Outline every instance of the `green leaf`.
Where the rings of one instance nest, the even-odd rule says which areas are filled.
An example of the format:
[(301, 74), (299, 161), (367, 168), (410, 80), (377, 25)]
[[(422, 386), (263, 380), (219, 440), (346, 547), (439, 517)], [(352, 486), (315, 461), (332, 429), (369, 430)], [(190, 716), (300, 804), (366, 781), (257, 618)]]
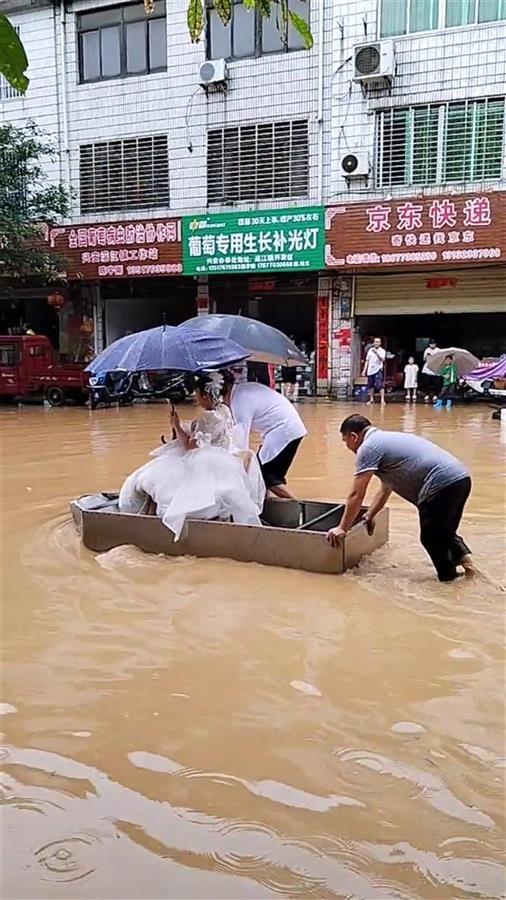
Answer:
[(217, 12), (220, 18), (225, 25), (229, 23), (232, 13), (232, 0), (214, 0), (213, 4), (214, 8)]
[(254, 9), (256, 5), (256, 0), (243, 0), (243, 4), (246, 8), (250, 9)]
[(9, 84), (21, 93), (25, 93), (29, 84), (29, 80), (24, 73), (28, 66), (28, 62), (23, 45), (16, 31), (4, 14), (0, 14), (0, 73), (4, 75)]
[(204, 27), (204, 12), (202, 0), (189, 0), (187, 15), (187, 21), (191, 40), (194, 44), (199, 41)]
[(258, 8), (262, 16), (268, 18), (271, 13), (271, 8), (273, 4), (273, 0), (255, 0), (253, 5)]
[(305, 48), (308, 49), (312, 49), (314, 41), (308, 22), (303, 18), (290, 10), (288, 15), (293, 26), (303, 39)]

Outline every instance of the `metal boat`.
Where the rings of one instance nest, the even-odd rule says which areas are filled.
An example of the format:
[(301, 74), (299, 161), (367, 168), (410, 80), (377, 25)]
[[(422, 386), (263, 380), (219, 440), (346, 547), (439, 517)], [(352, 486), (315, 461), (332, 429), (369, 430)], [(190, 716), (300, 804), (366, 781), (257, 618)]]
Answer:
[(343, 503), (315, 501), (291, 501), (267, 500), (262, 516), (262, 526), (242, 525), (227, 521), (188, 519), (178, 542), (158, 517), (120, 513), (118, 507), (118, 494), (105, 492), (92, 495), (86, 495), (71, 503), (71, 511), (85, 547), (96, 552), (103, 552), (122, 545), (133, 545), (148, 553), (207, 558), (214, 557), (328, 574), (340, 574), (358, 564), (361, 559), (386, 543), (389, 536), (389, 512), (385, 508), (376, 517), (373, 530), (360, 518), (337, 548), (332, 548), (325, 539), (325, 533), (330, 529), (338, 526), (345, 508)]

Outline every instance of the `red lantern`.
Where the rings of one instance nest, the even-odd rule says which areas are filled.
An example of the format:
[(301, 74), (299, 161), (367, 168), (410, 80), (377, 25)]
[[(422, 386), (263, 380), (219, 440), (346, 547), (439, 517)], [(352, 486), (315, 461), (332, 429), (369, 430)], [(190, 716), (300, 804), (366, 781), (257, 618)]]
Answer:
[(65, 302), (65, 298), (63, 294), (59, 292), (54, 292), (49, 295), (47, 299), (48, 304), (52, 306), (57, 310), (61, 310)]

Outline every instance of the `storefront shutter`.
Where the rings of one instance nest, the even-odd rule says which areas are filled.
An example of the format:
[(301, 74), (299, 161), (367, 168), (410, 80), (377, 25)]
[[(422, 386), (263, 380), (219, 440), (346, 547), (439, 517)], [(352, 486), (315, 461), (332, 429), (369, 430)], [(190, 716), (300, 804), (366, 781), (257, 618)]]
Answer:
[(356, 284), (355, 315), (400, 315), (434, 313), (453, 313), (506, 312), (506, 267), (465, 269), (434, 272), (358, 276)]

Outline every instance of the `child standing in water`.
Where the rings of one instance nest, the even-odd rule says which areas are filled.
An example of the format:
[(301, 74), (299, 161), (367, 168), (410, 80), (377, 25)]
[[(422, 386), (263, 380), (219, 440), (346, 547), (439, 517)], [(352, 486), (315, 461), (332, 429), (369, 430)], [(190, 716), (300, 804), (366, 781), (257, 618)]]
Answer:
[(406, 400), (407, 402), (411, 401), (416, 402), (417, 398), (417, 388), (419, 368), (415, 361), (414, 357), (410, 356), (404, 370), (404, 385), (406, 392)]

